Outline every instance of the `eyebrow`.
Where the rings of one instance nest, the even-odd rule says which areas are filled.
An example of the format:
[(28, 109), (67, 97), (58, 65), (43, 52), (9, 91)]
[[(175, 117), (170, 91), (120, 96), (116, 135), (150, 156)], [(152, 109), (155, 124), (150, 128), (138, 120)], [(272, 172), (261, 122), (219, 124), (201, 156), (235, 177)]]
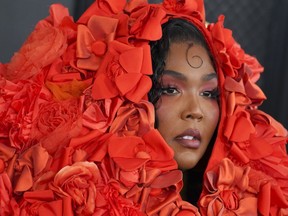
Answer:
[(215, 78), (218, 79), (217, 74), (214, 72), (212, 72), (212, 73), (204, 75), (202, 78), (203, 81), (209, 81)]
[(168, 75), (180, 80), (186, 81), (187, 79), (187, 77), (180, 73), (172, 70), (164, 70), (163, 73), (163, 75)]
[[(180, 80), (186, 81), (187, 79), (187, 77), (181, 73), (178, 72), (173, 70), (164, 70), (163, 73), (163, 75), (168, 75)], [(211, 72), (211, 73), (203, 75), (202, 80), (205, 81), (209, 81), (216, 78), (217, 80), (217, 74), (215, 72)]]

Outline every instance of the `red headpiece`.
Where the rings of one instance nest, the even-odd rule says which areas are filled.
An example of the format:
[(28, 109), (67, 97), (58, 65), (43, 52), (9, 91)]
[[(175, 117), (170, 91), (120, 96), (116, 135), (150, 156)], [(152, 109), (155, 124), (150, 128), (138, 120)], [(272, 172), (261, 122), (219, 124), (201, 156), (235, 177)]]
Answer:
[[(13, 57), (10, 63), (0, 65), (0, 141), (0, 178), (1, 204), (0, 215), (59, 215), (113, 215), (199, 215), (199, 210), (202, 215), (230, 214), (241, 215), (284, 215), (288, 207), (288, 159), (284, 149), (287, 138), (286, 130), (270, 116), (256, 109), (266, 97), (255, 83), (263, 69), (255, 58), (245, 53), (233, 38), (231, 31), (223, 27), (224, 16), (220, 16), (218, 22), (206, 25), (203, 0), (164, 0), (162, 4), (149, 4), (144, 0), (135, 0), (128, 3), (124, 0), (97, 0), (82, 16), (76, 23), (70, 16), (66, 8), (57, 4), (51, 6), (49, 17), (40, 21), (19, 51)], [(199, 203), (199, 209), (181, 199), (182, 176), (173, 157), (173, 152), (154, 127), (154, 108), (146, 98), (152, 82), (149, 77), (152, 73), (150, 49), (149, 42), (160, 39), (162, 35), (161, 25), (172, 18), (182, 18), (191, 22), (203, 33), (216, 64), (220, 89), (221, 117), (216, 141), (204, 178), (204, 187)]]

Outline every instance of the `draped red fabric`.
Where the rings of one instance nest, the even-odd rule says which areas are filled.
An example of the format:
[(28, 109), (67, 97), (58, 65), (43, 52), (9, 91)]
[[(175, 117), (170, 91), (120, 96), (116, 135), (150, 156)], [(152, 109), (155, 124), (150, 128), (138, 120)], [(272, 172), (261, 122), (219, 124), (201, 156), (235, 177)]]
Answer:
[[(286, 129), (269, 115), (257, 109), (266, 98), (256, 83), (263, 69), (256, 58), (247, 54), (235, 40), (231, 30), (224, 27), (224, 16), (220, 16), (216, 23), (206, 23), (203, 0), (165, 0), (160, 4), (148, 4), (146, 0), (132, 0), (127, 3), (123, 0), (96, 0), (75, 23), (65, 7), (59, 4), (53, 4), (50, 8), (50, 15), (39, 22), (24, 44), (8, 63), (0, 65), (0, 215), (120, 215), (158, 215), (162, 216), (205, 215), (288, 215), (288, 159), (285, 147), (288, 139)], [(162, 35), (161, 25), (172, 18), (181, 18), (193, 23), (203, 34), (216, 65), (220, 92), (221, 117), (212, 153), (204, 175), (203, 188), (198, 207), (182, 200), (180, 193), (183, 186), (182, 173), (177, 167), (173, 151), (154, 127), (155, 114), (153, 105), (148, 101), (147, 94), (151, 87), (152, 65), (149, 42), (160, 39)]]

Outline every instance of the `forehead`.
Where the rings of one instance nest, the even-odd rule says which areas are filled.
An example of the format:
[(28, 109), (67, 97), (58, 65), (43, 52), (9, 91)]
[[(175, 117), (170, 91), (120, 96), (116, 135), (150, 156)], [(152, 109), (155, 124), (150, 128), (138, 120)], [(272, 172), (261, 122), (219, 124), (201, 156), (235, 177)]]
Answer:
[(205, 69), (209, 71), (210, 73), (214, 71), (215, 72), (213, 64), (209, 54), (205, 47), (199, 44), (195, 44), (192, 42), (189, 42), (185, 43), (171, 43), (167, 56), (165, 63), (165, 67), (166, 69), (181, 68), (186, 70), (201, 69)]
[(172, 54), (173, 54), (181, 55), (182, 58), (182, 55), (187, 55), (187, 54), (192, 55), (199, 54), (208, 55), (208, 52), (204, 46), (198, 43), (195, 43), (191, 41), (192, 42), (172, 42), (169, 47), (168, 54), (168, 56)]

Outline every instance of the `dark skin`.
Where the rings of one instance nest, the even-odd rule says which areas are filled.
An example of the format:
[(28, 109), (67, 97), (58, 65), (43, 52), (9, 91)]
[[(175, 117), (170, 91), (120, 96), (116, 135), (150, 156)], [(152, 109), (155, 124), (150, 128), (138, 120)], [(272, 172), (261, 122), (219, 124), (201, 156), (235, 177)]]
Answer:
[(202, 46), (197, 44), (191, 45), (191, 43), (172, 43), (168, 52), (162, 78), (162, 94), (157, 106), (156, 112), (158, 123), (158, 130), (166, 141), (172, 148), (175, 154), (174, 158), (177, 162), (180, 169), (185, 170), (193, 169), (203, 156), (210, 142), (218, 123), (220, 113), (217, 99), (218, 93), (218, 83), (217, 76), (210, 58), (206, 49)]

